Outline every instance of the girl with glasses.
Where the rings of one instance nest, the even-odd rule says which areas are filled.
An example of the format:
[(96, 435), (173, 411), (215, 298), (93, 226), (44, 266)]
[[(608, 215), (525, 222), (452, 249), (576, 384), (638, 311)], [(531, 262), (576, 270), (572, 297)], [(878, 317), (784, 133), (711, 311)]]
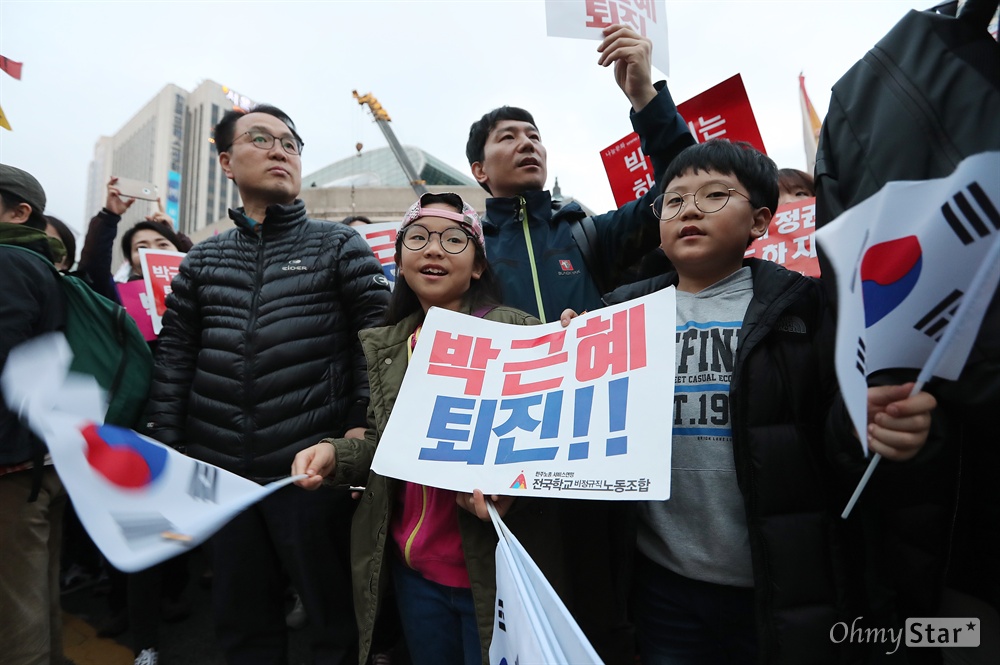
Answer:
[[(425, 194), (407, 211), (396, 242), (397, 279), (387, 313), (386, 326), (361, 332), (361, 342), (368, 360), (371, 391), (368, 428), (365, 439), (326, 440), (297, 454), (291, 474), (309, 474), (298, 485), (316, 489), (328, 476), (335, 485), (366, 486), (352, 525), (351, 542), (356, 616), (359, 624), (361, 663), (371, 654), (375, 620), (385, 607), (387, 595), (393, 588), (411, 661), (416, 665), (475, 665), (488, 662), (495, 597), (495, 530), (486, 516), (485, 497), (476, 489), (475, 496), (386, 478), (370, 472), (371, 462), (401, 385), (408, 362), (420, 337), (421, 324), (429, 307), (440, 307), (510, 324), (529, 325), (540, 323), (535, 317), (502, 306), (499, 285), (486, 258), (482, 225), (476, 212), (456, 194)], [(521, 499), (505, 521), (544, 569), (556, 518), (544, 501)], [(502, 516), (511, 508), (513, 497), (491, 497)], [(531, 547), (538, 542), (544, 551)]]

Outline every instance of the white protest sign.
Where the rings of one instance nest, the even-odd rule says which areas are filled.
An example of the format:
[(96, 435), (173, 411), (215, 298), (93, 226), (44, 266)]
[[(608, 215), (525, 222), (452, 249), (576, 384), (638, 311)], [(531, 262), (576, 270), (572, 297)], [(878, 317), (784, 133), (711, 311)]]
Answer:
[(671, 426), (675, 364), (675, 291), (671, 288), (576, 318), (567, 329), (556, 323), (537, 326), (507, 325), (432, 307), (425, 320), (395, 405), (371, 467), (381, 475), (460, 492), (480, 488), (487, 494), (597, 499), (663, 500), (669, 497)]
[[(932, 355), (963, 301), (975, 299), (975, 306), (965, 308), (964, 319), (933, 371), (934, 376), (955, 380), (961, 373), (991, 297), (1000, 281), (1000, 260), (996, 259), (1000, 240), (1000, 152), (989, 152), (966, 158), (950, 177), (932, 180), (888, 182), (878, 193), (843, 214), (815, 234), (835, 272), (838, 297), (836, 368), (843, 395), (856, 430), (864, 433), (867, 425), (867, 376), (879, 370), (891, 368), (922, 368)], [(982, 268), (981, 289), (970, 293), (970, 284)]]
[(669, 75), (669, 57), (667, 24), (665, 2), (661, 0), (546, 0), (547, 36), (594, 40), (603, 40), (602, 31), (610, 25), (619, 24), (625, 25), (652, 41), (652, 64), (665, 75)]
[(243, 509), (297, 478), (289, 478), (263, 486), (212, 465), (197, 461), (129, 429), (101, 424), (104, 401), (102, 392), (93, 377), (68, 373), (72, 355), (62, 333), (52, 333), (20, 345), (10, 353), (2, 378), (3, 394), (12, 411), (20, 414), (47, 446), (60, 477), (71, 498), (79, 518), (102, 553), (117, 568), (127, 573), (142, 570), (202, 543)]
[(396, 279), (395, 248), (396, 238), (402, 221), (396, 222), (367, 224), (361, 227), (355, 227), (356, 231), (365, 239), (381, 266), (384, 274), (389, 283), (390, 288), (394, 287)]

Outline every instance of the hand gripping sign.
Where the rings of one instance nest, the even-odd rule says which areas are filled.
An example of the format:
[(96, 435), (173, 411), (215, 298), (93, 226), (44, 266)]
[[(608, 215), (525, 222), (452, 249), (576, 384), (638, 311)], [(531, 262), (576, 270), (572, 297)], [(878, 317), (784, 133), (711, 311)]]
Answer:
[(597, 499), (663, 500), (669, 498), (671, 419), (662, 415), (671, 410), (675, 365), (674, 344), (675, 294), (672, 288), (578, 317), (565, 329), (558, 323), (536, 326), (507, 325), (445, 310), (430, 309), (371, 469), (382, 475), (456, 491), (482, 490), (488, 494)]

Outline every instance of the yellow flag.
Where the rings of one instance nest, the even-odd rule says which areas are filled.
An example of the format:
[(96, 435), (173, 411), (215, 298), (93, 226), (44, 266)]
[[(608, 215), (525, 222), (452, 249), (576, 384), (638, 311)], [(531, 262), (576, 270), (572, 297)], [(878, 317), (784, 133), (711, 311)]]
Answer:
[(804, 81), (804, 76), (800, 73), (799, 77), (800, 89), (800, 101), (803, 123), (804, 142), (807, 161), (807, 171), (812, 173), (814, 169), (819, 137), (821, 128), (821, 122), (806, 92)]
[(0, 126), (8, 130), (8, 131), (12, 131), (9, 123), (3, 111), (0, 107)]

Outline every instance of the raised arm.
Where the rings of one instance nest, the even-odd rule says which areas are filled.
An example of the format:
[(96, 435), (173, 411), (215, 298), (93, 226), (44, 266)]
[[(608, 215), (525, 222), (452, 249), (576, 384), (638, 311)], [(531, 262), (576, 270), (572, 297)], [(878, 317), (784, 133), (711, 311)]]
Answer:
[(82, 273), (95, 291), (115, 302), (119, 301), (112, 277), (112, 269), (115, 238), (122, 215), (135, 203), (133, 198), (123, 199), (115, 185), (119, 178), (112, 176), (107, 186), (107, 195), (104, 208), (93, 217), (89, 225), (85, 239), (77, 272)]

